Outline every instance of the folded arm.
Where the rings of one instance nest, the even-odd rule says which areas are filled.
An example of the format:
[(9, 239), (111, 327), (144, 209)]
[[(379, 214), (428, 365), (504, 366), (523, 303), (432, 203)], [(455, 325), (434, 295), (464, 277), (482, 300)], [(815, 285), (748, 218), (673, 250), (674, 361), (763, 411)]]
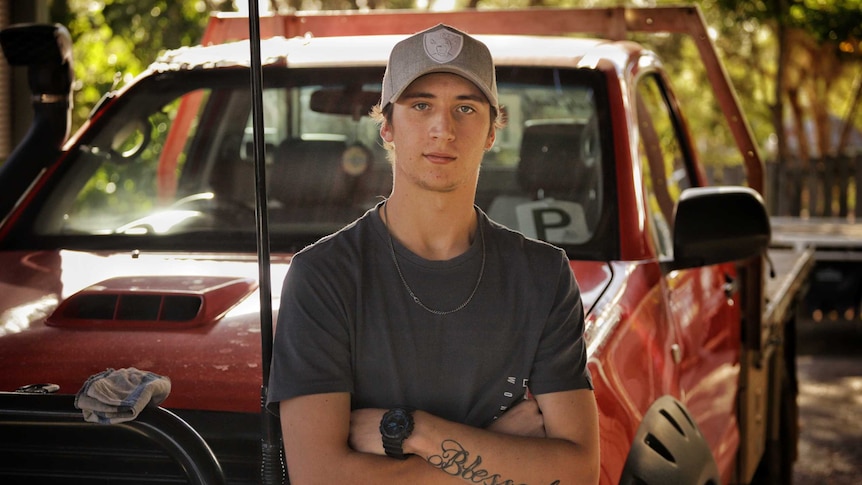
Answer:
[(281, 417), (288, 468), (292, 484), (345, 482), (356, 483), (426, 484), (464, 483), (597, 484), (599, 460), (597, 411), (592, 390), (578, 390), (536, 396), (547, 438), (517, 435), (512, 433), (536, 434), (518, 430), (536, 430), (535, 412), (524, 412), (524, 416), (533, 415), (531, 423), (521, 426), (510, 418), (485, 430), (451, 422), (421, 411), (416, 411), (414, 431), (404, 443), (404, 451), (414, 455), (403, 461), (384, 456), (378, 425), (385, 409), (356, 410), (351, 415), (349, 395), (344, 393), (312, 395), (295, 398), (281, 403)]

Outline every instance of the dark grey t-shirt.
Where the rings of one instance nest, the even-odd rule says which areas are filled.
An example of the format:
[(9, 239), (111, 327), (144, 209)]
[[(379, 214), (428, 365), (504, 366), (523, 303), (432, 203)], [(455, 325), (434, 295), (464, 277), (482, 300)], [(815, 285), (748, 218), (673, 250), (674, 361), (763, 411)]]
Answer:
[[(353, 224), (301, 251), (294, 258), (284, 284), (277, 323), (269, 390), (270, 403), (312, 393), (351, 392), (353, 408), (411, 406), (450, 420), (476, 426), (486, 426), (524, 396), (527, 387), (535, 394), (592, 387), (583, 337), (584, 319), (579, 290), (563, 250), (525, 237), (492, 222), (479, 210), (485, 246), (485, 260), (481, 283), (469, 305), (454, 313), (440, 316), (429, 312), (412, 300), (393, 263), (387, 229), (374, 209)], [(417, 297), (429, 308), (445, 311), (457, 308), (473, 291), (483, 263), (482, 237), (477, 237), (467, 253), (448, 261), (425, 261), (395, 241), (395, 249), (404, 278)]]

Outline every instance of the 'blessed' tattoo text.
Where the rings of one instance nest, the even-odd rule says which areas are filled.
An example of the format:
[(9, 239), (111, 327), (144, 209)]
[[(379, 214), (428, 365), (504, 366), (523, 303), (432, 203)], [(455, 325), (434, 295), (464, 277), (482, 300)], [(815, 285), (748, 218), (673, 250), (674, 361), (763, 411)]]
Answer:
[[(452, 476), (456, 476), (471, 482), (484, 485), (516, 485), (514, 481), (502, 478), (499, 474), (493, 474), (481, 467), (482, 457), (478, 454), (472, 461), (470, 454), (461, 444), (454, 440), (444, 440), (441, 445), (441, 454), (428, 457), (428, 463)], [(559, 485), (559, 479), (549, 485)]]

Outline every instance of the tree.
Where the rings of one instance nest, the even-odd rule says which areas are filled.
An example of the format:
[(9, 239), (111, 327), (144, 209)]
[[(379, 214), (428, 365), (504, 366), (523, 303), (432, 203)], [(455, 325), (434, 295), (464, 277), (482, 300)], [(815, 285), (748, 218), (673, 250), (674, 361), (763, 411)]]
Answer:
[[(844, 126), (853, 125), (859, 101), (858, 88), (850, 89), (855, 69), (857, 80), (862, 72), (862, 0), (811, 1), (807, 0), (767, 0), (755, 2), (740, 0), (718, 0), (717, 4), (731, 21), (753, 21), (772, 30), (778, 62), (773, 73), (775, 91), (772, 98), (773, 123), (777, 133), (783, 131), (784, 122), (789, 117), (794, 137), (799, 143), (798, 156), (807, 159), (812, 153), (818, 156), (835, 155), (845, 147), (834, 143), (830, 134), (835, 130), (830, 117), (830, 113), (845, 113)], [(808, 146), (808, 140), (803, 134), (806, 119), (814, 123), (814, 146)], [(788, 147), (779, 148), (779, 153), (788, 154)], [(785, 114), (785, 102), (789, 105), (789, 112)], [(787, 137), (778, 137), (781, 142), (787, 141)]]
[[(754, 2), (739, 0), (716, 0), (730, 22), (749, 21), (770, 29), (775, 51), (773, 69), (764, 73), (773, 87), (773, 93), (768, 103), (776, 141), (776, 155), (779, 171), (798, 170), (808, 174), (808, 182), (799, 187), (786, 183), (772, 188), (774, 192), (783, 191), (789, 195), (803, 192), (808, 199), (808, 208), (801, 207), (798, 196), (790, 205), (777, 208), (781, 213), (796, 215), (811, 209), (829, 214), (834, 203), (838, 204), (840, 214), (848, 209), (848, 184), (843, 180), (837, 188), (819, 184), (811, 175), (822, 169), (832, 169), (837, 157), (850, 154), (845, 152), (852, 127), (861, 125), (858, 108), (862, 87), (862, 0), (763, 0)], [(838, 113), (844, 118), (836, 122)]]
[(83, 122), (92, 108), (104, 94), (122, 82), (128, 82), (166, 49), (192, 45), (198, 43), (211, 11), (233, 10), (232, 0), (54, 0), (51, 6), (52, 21), (64, 24), (69, 30), (74, 42), (73, 48), (75, 77), (74, 95), (73, 130)]

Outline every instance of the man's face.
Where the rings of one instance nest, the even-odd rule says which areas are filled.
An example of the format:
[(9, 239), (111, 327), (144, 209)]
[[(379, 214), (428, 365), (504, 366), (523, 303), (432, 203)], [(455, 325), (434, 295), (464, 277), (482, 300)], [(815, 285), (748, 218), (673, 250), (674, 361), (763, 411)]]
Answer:
[(495, 132), (491, 129), (490, 106), (485, 96), (473, 83), (458, 75), (446, 73), (433, 73), (421, 77), (412, 83), (394, 104), (390, 123), (382, 123), (381, 137), (395, 146), (395, 185), (402, 181), (429, 190), (445, 192), (461, 189), (475, 191), (479, 168), (484, 152), (494, 144)]

